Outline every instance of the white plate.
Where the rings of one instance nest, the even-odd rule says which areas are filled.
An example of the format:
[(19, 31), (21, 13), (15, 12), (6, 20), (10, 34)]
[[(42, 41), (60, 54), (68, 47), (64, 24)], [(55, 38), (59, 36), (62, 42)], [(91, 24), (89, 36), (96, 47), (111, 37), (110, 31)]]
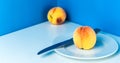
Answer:
[(99, 33), (98, 35), (97, 33), (97, 40), (96, 44), (94, 48), (90, 50), (82, 50), (75, 47), (75, 45), (71, 45), (67, 47), (60, 47), (56, 49), (55, 48), (55, 52), (63, 56), (76, 59), (98, 59), (107, 57), (112, 55), (117, 52), (118, 48), (118, 45), (116, 41), (111, 37), (104, 34)]

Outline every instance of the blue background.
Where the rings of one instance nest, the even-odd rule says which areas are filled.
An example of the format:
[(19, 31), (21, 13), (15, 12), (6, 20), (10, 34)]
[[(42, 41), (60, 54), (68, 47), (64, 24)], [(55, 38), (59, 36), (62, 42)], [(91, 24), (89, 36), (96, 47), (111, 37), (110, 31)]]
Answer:
[(42, 22), (47, 20), (46, 15), (49, 9), (54, 6), (56, 5), (57, 1), (45, 0), (0, 0), (0, 36), (11, 32), (15, 31), (31, 26)]
[(120, 0), (58, 0), (58, 6), (61, 6), (68, 12), (66, 13), (70, 16), (68, 16), (68, 20), (72, 21), (76, 23), (78, 23), (82, 25), (88, 25), (94, 28), (99, 28), (106, 32), (107, 32), (118, 35), (120, 36)]
[(25, 28), (29, 26), (30, 26), (43, 22), (47, 20), (47, 13), (49, 9), (55, 6), (59, 6), (63, 7), (66, 11), (68, 16), (67, 19), (68, 20), (72, 21), (76, 23), (78, 23), (82, 25), (88, 25), (94, 28), (99, 28), (106, 32), (113, 33), (111, 34), (119, 35), (120, 37), (120, 28), (119, 30), (120, 24), (120, 0), (53, 0), (55, 1), (51, 0), (0, 0), (0, 35), (2, 35), (18, 30)]

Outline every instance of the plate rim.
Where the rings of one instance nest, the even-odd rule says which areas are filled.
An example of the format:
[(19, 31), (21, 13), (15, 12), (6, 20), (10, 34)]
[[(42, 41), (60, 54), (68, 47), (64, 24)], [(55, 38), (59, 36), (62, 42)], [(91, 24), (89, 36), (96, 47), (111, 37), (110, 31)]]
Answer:
[(111, 56), (117, 52), (119, 48), (119, 46), (117, 42), (114, 38), (110, 36), (105, 34), (99, 33), (100, 34), (104, 35), (111, 38), (115, 41), (116, 47), (117, 47), (114, 52), (108, 54), (104, 56), (97, 57), (93, 58), (79, 58), (81, 57), (67, 55), (60, 52), (56, 49), (54, 49), (55, 52), (60, 55), (66, 57), (74, 59), (89, 60), (94, 59), (100, 59), (105, 58)]

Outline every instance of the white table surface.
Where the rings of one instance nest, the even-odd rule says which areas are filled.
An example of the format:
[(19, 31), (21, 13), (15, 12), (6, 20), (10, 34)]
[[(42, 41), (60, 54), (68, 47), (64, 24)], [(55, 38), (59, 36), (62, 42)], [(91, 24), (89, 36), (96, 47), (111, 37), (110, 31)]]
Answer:
[[(37, 53), (38, 51), (43, 49), (44, 48), (53, 44), (53, 40), (57, 37), (61, 37), (59, 41), (63, 41), (67, 39), (72, 37), (72, 34), (76, 27), (81, 26), (79, 25), (71, 22), (67, 22), (62, 25), (52, 25), (48, 22), (43, 22), (43, 23), (30, 27), (14, 32), (3, 36), (0, 36), (0, 63), (119, 63), (120, 61), (120, 50), (118, 50), (118, 52), (114, 55), (110, 57), (102, 59), (96, 60), (76, 60), (68, 58), (62, 56), (57, 54), (53, 51), (48, 52), (41, 55), (37, 55)], [(112, 37), (120, 44), (120, 37), (106, 33), (108, 35)], [(66, 38), (62, 38), (62, 36), (67, 36)], [(111, 45), (110, 47), (112, 47)]]

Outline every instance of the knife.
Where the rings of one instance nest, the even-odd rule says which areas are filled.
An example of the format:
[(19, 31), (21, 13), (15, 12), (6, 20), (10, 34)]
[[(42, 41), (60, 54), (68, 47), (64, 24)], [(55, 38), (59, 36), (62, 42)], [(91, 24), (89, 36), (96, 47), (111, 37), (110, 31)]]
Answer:
[[(60, 42), (56, 44), (50, 46), (46, 48), (45, 48), (37, 53), (37, 55), (39, 55), (43, 53), (51, 50), (57, 48), (61, 46), (68, 45), (66, 46), (73, 44), (72, 40), (74, 39), (72, 38), (69, 39), (62, 42)], [(94, 30), (96, 34), (101, 31), (99, 30), (101, 29), (96, 28)]]

